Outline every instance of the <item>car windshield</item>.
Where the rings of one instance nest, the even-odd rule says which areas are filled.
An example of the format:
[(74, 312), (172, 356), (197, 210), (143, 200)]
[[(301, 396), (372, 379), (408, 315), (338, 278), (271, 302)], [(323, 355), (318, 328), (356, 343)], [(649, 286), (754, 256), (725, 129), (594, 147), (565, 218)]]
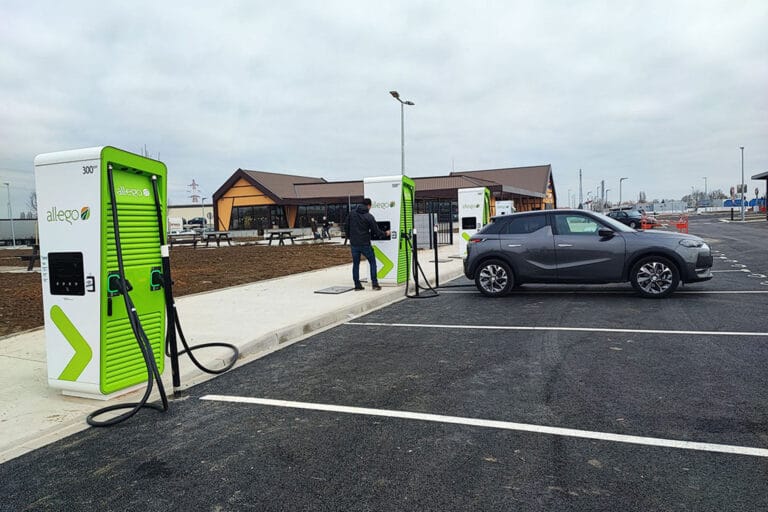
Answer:
[(601, 213), (594, 213), (599, 217), (602, 222), (606, 224), (615, 231), (626, 232), (633, 232), (637, 230), (631, 228), (624, 224), (608, 216)]

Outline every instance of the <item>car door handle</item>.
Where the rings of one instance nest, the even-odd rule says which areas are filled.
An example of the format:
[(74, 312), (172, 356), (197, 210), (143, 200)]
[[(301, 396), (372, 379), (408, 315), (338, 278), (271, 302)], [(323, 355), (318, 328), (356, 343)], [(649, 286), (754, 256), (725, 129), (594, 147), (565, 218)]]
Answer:
[(573, 247), (573, 244), (558, 244), (558, 247)]
[(523, 245), (521, 244), (508, 244), (508, 247), (520, 247)]

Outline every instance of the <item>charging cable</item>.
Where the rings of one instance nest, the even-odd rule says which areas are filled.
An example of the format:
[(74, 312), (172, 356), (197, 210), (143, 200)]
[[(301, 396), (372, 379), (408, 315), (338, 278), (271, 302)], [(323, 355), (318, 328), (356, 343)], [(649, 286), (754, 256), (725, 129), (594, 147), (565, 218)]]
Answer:
[[(158, 231), (161, 245), (162, 267), (162, 284), (165, 291), (167, 324), (166, 341), (166, 354), (171, 360), (174, 397), (178, 397), (181, 393), (181, 387), (178, 362), (178, 356), (187, 354), (195, 366), (202, 371), (209, 374), (220, 374), (232, 369), (239, 357), (239, 350), (235, 345), (221, 342), (213, 342), (189, 346), (184, 335), (179, 318), (172, 289), (173, 283), (171, 272), (169, 249), (166, 243), (162, 219), (162, 209), (160, 204), (157, 177), (153, 174), (152, 179), (155, 207), (158, 220)], [(223, 347), (233, 350), (233, 355), (230, 361), (223, 367), (219, 369), (211, 369), (204, 366), (194, 355), (195, 350), (213, 347)], [(184, 347), (183, 351), (178, 351), (176, 334)]]
[[(422, 268), (418, 262), (418, 258), (416, 252), (411, 243), (411, 237), (415, 234), (413, 230), (404, 237), (402, 231), (400, 235), (401, 243), (404, 239), (405, 246), (406, 276), (405, 297), (409, 298), (420, 299), (433, 298), (439, 295), (436, 289), (431, 286)], [(406, 217), (407, 213), (405, 197), (405, 187), (401, 186), (401, 209), (402, 221), (401, 225), (407, 229), (407, 224)], [(414, 269), (414, 276), (415, 294), (409, 294), (410, 274), (409, 248), (412, 255), (413, 253)], [(432, 292), (424, 296), (419, 293), (421, 288), (418, 281), (418, 273), (420, 273), (426, 284), (425, 290)], [(411, 224), (413, 227), (413, 219), (411, 216)]]
[[(153, 349), (151, 343), (143, 329), (138, 313), (129, 293), (131, 288), (125, 277), (125, 273), (120, 238), (116, 198), (114, 184), (112, 164), (107, 164), (107, 172), (115, 243), (118, 266), (118, 273), (114, 282), (109, 283), (110, 287), (114, 285), (117, 292), (123, 296), (130, 325), (140, 349), (147, 368), (147, 386), (144, 394), (139, 402), (116, 404), (99, 409), (87, 416), (86, 420), (89, 425), (96, 427), (102, 427), (111, 426), (122, 422), (130, 418), (143, 408), (151, 408), (163, 412), (168, 410), (168, 401), (164, 386), (157, 366)], [(123, 409), (129, 409), (128, 411), (107, 420), (100, 421), (95, 418), (105, 413)], [(148, 402), (156, 381), (162, 404)]]

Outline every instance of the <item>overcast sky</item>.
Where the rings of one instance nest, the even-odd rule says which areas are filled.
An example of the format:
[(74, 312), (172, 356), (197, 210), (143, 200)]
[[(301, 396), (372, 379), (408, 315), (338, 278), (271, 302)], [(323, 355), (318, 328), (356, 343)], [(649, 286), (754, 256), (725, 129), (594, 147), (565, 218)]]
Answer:
[[(618, 200), (619, 178), (624, 176), (623, 199), (636, 198), (641, 190), (651, 199), (676, 199), (705, 187), (727, 191), (740, 180), (742, 145), (750, 198), (758, 185), (763, 196), (765, 182), (749, 181), (750, 175), (768, 170), (768, 1), (593, 1), (277, 2), (144, 2), (0, 1), (0, 182), (10, 182), (14, 212), (23, 209), (34, 187), (33, 158), (39, 153), (106, 145), (140, 153), (145, 148), (169, 167), (170, 204), (189, 203), (187, 186), (194, 178), (207, 198), (238, 168), (301, 174), (339, 181), (400, 173), (400, 106), (387, 92), (396, 89), (416, 106), (406, 107), (406, 175), (438, 176), (452, 171), (551, 164), (560, 206), (578, 194), (578, 171), (582, 168), (584, 197), (605, 179), (609, 200)], [(5, 187), (1, 188), (0, 204), (6, 205)]]

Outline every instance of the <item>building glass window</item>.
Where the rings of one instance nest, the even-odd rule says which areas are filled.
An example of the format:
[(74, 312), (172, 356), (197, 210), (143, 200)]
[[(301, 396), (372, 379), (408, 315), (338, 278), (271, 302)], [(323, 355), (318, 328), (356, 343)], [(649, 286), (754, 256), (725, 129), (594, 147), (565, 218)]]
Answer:
[(233, 207), (229, 230), (257, 230), (262, 231), (267, 229), (271, 229), (275, 226), (282, 228), (287, 228), (287, 224), (284, 207), (276, 205), (271, 205), (267, 206), (249, 206)]
[(438, 222), (458, 222), (458, 204), (457, 200), (452, 200), (447, 198), (445, 199), (417, 199), (415, 206), (415, 213), (438, 213)]

